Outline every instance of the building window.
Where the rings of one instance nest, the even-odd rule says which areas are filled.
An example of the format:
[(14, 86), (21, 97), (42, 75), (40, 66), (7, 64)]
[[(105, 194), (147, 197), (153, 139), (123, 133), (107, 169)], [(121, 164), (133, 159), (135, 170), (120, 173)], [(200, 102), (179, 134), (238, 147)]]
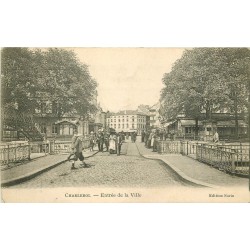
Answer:
[(192, 132), (192, 128), (190, 127), (185, 127), (185, 133), (187, 134), (191, 134)]
[(122, 128), (124, 129), (124, 124), (122, 124)]
[(118, 124), (118, 128), (120, 128), (120, 124)]
[(127, 128), (129, 128), (129, 124), (127, 124)]
[(120, 123), (120, 119), (118, 119), (119, 124)]
[(45, 133), (45, 135), (47, 130), (46, 129), (46, 124), (41, 124), (41, 133)]
[(56, 124), (52, 124), (52, 132), (53, 134), (57, 134), (58, 132), (58, 126)]
[(69, 135), (73, 135), (74, 131), (74, 127), (75, 126), (71, 125), (69, 127)]
[(134, 124), (132, 124), (132, 128), (134, 129)]
[(114, 128), (116, 129), (116, 124), (114, 124)]

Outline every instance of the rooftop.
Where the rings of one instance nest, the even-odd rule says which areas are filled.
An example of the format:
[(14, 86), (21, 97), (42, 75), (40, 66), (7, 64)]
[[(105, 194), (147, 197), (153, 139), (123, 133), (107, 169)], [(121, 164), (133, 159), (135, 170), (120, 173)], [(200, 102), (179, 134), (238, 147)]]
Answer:
[(144, 113), (137, 110), (121, 110), (123, 111), (115, 112), (117, 113), (111, 112), (108, 114), (108, 117), (112, 116), (127, 115), (145, 115), (143, 116), (148, 115)]

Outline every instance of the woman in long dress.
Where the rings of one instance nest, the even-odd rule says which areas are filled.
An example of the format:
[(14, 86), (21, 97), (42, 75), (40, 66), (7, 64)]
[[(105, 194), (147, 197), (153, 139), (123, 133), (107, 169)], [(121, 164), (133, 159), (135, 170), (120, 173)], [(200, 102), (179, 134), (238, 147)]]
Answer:
[(110, 136), (109, 141), (109, 150), (110, 154), (117, 152), (116, 151), (116, 135), (112, 133)]

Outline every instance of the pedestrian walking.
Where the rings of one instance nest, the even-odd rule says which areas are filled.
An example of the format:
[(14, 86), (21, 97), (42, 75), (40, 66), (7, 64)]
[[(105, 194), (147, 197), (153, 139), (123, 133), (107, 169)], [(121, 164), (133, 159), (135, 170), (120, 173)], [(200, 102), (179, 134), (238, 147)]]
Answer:
[(145, 137), (145, 133), (144, 129), (141, 133), (141, 141), (143, 144)]
[(155, 138), (155, 131), (153, 131), (151, 140), (151, 144), (150, 146), (152, 149), (154, 144)]
[(106, 133), (104, 135), (104, 142), (106, 149), (107, 153), (109, 150), (109, 135), (110, 134)]
[(213, 139), (215, 143), (219, 142), (219, 135), (216, 129), (214, 136), (213, 135)]
[(126, 136), (126, 140), (130, 139), (129, 138), (129, 133), (127, 131)]
[(82, 153), (83, 147), (82, 140), (82, 136), (84, 135), (77, 133), (79, 134), (74, 134), (74, 136), (72, 138), (72, 143), (71, 148), (72, 152), (68, 158), (69, 161), (73, 160), (71, 167), (72, 170), (77, 169), (75, 166), (75, 161), (79, 160), (78, 159), (82, 162), (81, 165), (83, 167), (87, 166), (86, 165), (86, 163), (84, 161), (84, 157)]
[(114, 132), (113, 131), (110, 135), (109, 140), (109, 150), (110, 154), (112, 154), (116, 152), (116, 136)]
[(122, 137), (121, 133), (118, 133), (118, 134), (116, 138), (116, 147), (117, 155), (120, 155), (122, 142)]
[(77, 133), (78, 135), (77, 131), (74, 131), (73, 138), (72, 136), (71, 143), (71, 152), (67, 159), (68, 159), (69, 162), (71, 158), (71, 157), (75, 155), (74, 149), (75, 147), (75, 143), (78, 136)]
[(151, 145), (153, 134), (152, 130), (149, 135), (149, 137), (147, 143), (147, 147), (150, 148), (151, 148)]
[(153, 136), (154, 140), (153, 141), (153, 152), (157, 152), (157, 146), (159, 137), (159, 133), (158, 135), (157, 130)]
[(95, 136), (93, 131), (91, 131), (90, 136), (90, 151), (94, 151), (93, 150), (95, 143)]
[(97, 137), (98, 148), (99, 152), (103, 152), (104, 137), (103, 133), (101, 132), (103, 131), (99, 131)]

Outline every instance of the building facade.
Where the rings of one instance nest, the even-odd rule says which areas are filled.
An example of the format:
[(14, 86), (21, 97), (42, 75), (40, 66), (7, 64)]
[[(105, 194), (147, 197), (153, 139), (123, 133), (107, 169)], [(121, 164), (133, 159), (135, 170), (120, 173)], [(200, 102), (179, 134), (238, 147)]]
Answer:
[(149, 108), (150, 123), (150, 127), (153, 128), (160, 128), (162, 127), (161, 116), (159, 111), (161, 106), (160, 102), (157, 103)]
[(107, 115), (106, 122), (106, 126), (107, 130), (110, 128), (116, 130), (114, 131), (120, 132), (122, 131), (128, 133), (136, 131), (138, 135), (140, 135), (142, 131), (147, 130), (149, 126), (149, 116), (136, 110), (137, 111), (131, 110), (125, 110), (115, 113), (108, 113)]
[[(227, 113), (212, 113), (213, 120), (206, 120), (205, 117), (200, 119), (198, 122), (198, 135), (199, 139), (206, 141), (212, 141), (215, 131), (217, 131), (219, 135), (220, 139), (224, 140), (225, 139), (232, 139), (235, 137), (236, 129), (235, 121), (233, 116)], [(166, 132), (170, 134), (175, 134), (178, 138), (178, 136), (183, 137), (187, 139), (197, 139), (195, 135), (196, 135), (196, 122), (194, 119), (179, 115), (175, 121), (166, 124), (165, 127)], [(247, 130), (248, 132), (248, 127), (245, 121), (241, 117), (238, 121), (239, 131), (239, 138), (241, 139), (248, 138)]]

